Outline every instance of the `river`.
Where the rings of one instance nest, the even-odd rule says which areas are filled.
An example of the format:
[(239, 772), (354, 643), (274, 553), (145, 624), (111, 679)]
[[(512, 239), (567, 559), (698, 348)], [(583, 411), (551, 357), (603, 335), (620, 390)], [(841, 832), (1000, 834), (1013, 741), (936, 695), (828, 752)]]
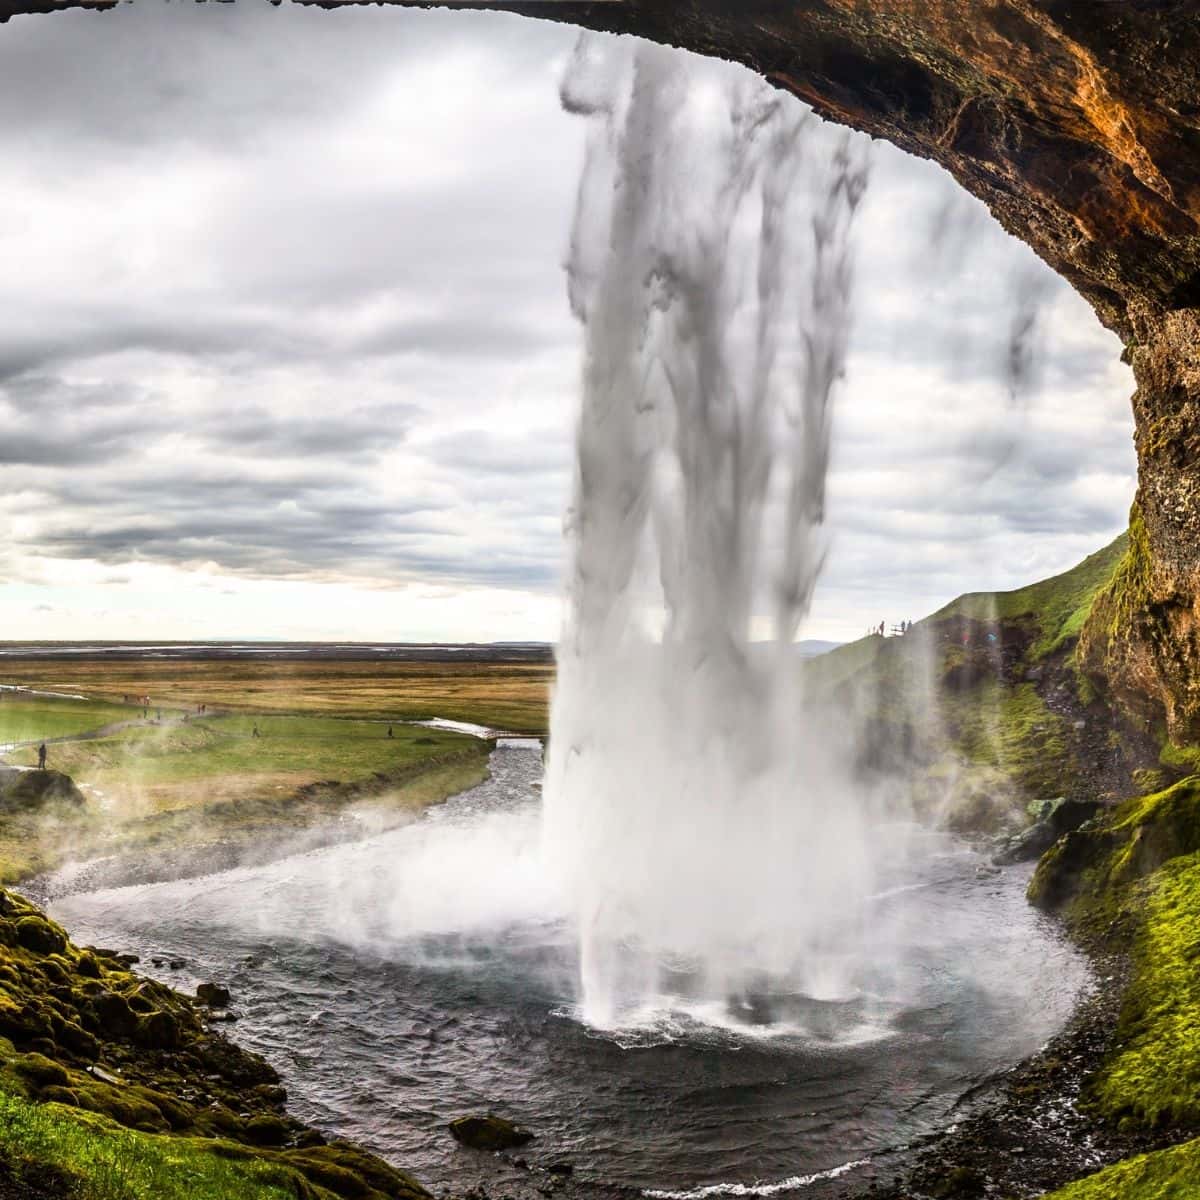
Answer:
[[(373, 838), (196, 879), (58, 896), (50, 910), (78, 940), (141, 954), (142, 968), (181, 988), (212, 978), (230, 986), (239, 1020), (228, 1031), (281, 1070), (295, 1115), (325, 1130), (365, 1143), (433, 1187), (462, 1193), (482, 1180), (492, 1194), (521, 1192), (519, 1168), (456, 1147), (444, 1127), (454, 1116), (490, 1110), (528, 1125), (538, 1136), (522, 1155), (534, 1166), (569, 1161), (575, 1189), (594, 1183), (658, 1191), (782, 1189), (815, 1196), (845, 1163), (888, 1161), (897, 1149), (945, 1125), (966, 1092), (1036, 1050), (1063, 1025), (1089, 979), (1084, 962), (1024, 900), (1027, 868), (992, 873), (971, 849), (939, 835), (903, 839), (914, 846), (875, 900), (881, 934), (906, 968), (893, 993), (819, 1000), (791, 995), (706, 1011), (669, 999), (632, 1028), (606, 1032), (583, 1025), (575, 1007), (575, 944), (540, 868), (540, 745), (516, 740), (496, 748), (490, 780), (400, 828)], [(187, 960), (182, 970), (153, 969), (154, 958)]]

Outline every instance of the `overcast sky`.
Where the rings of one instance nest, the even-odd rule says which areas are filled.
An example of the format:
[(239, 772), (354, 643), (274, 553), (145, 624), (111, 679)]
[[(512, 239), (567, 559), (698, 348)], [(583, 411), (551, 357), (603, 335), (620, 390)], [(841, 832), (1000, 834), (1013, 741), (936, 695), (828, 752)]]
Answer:
[[(568, 311), (562, 270), (585, 129), (559, 108), (557, 83), (576, 36), (569, 28), (499, 15), (367, 8), (329, 12), (243, 3), (146, 5), (11, 19), (0, 38), (0, 638), (552, 639), (557, 635), (581, 336)], [(831, 557), (805, 637), (852, 638), (877, 621), (921, 616), (964, 590), (1014, 587), (1070, 566), (1123, 529), (1134, 486), (1130, 374), (1086, 305), (936, 168), (877, 145), (858, 251), (856, 320), (848, 377), (838, 400), (830, 491)], [(1031, 369), (1014, 395), (1009, 363), (1014, 321), (1036, 309)]]

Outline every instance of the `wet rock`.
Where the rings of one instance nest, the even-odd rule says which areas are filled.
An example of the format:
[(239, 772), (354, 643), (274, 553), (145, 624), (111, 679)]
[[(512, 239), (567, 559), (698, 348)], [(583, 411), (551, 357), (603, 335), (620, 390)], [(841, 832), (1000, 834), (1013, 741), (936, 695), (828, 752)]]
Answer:
[(984, 1195), (986, 1191), (986, 1181), (978, 1171), (970, 1167), (959, 1167), (951, 1170), (931, 1186), (930, 1193), (937, 1200), (973, 1200)]
[(199, 985), (196, 990), (196, 998), (202, 1004), (215, 1009), (223, 1009), (228, 1006), (231, 998), (229, 990), (223, 986), (212, 982), (206, 982)]
[(515, 1148), (529, 1143), (535, 1136), (529, 1131), (521, 1128), (503, 1118), (489, 1114), (482, 1116), (469, 1116), (456, 1119), (448, 1125), (449, 1133), (462, 1145), (471, 1149), (494, 1152)]
[(1048, 851), (1064, 836), (1077, 830), (1096, 815), (1102, 807), (1098, 802), (1073, 800), (1060, 798), (1045, 803), (1050, 807), (1042, 809), (1046, 815), (1007, 844), (994, 858), (998, 864), (1007, 864), (1033, 860), (1039, 858)]

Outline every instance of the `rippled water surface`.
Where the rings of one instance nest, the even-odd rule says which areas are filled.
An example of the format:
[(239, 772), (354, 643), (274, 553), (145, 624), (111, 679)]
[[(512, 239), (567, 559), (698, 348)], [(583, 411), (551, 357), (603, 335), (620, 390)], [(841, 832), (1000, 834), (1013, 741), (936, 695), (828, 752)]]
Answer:
[(536, 746), (516, 744), (495, 751), (490, 781), (400, 829), (366, 841), (199, 879), (61, 897), (51, 908), (77, 939), (140, 953), (184, 957), (189, 968), (162, 976), (181, 987), (210, 977), (229, 983), (240, 1019), (232, 1034), (279, 1067), (298, 1117), (368, 1144), (434, 1186), (464, 1187), (479, 1161), (449, 1140), (444, 1123), (463, 1113), (494, 1109), (536, 1130), (530, 1161), (570, 1160), (580, 1178), (665, 1190), (794, 1179), (874, 1155), (937, 1127), (971, 1086), (1038, 1048), (1065, 1020), (1086, 979), (1081, 961), (1022, 900), (1027, 871), (977, 875), (980, 859), (952, 843), (927, 837), (876, 898), (880, 950), (906, 965), (879, 993), (825, 998), (764, 994), (705, 1008), (689, 1003), (685, 988), (620, 1032), (590, 1030), (575, 1017), (573, 944), (539, 866), (540, 755)]

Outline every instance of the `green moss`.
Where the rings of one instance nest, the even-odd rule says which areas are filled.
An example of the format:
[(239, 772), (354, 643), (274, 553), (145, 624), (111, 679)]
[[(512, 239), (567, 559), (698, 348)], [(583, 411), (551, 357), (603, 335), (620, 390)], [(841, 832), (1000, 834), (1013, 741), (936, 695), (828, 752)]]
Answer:
[(1117, 636), (1131, 625), (1140, 613), (1148, 607), (1150, 596), (1150, 577), (1152, 558), (1147, 534), (1140, 510), (1136, 504), (1131, 508), (1127, 547), (1108, 584), (1096, 597), (1095, 608), (1097, 614), (1103, 614), (1107, 626), (1106, 631), (1110, 638)]
[(1133, 1157), (1048, 1194), (1043, 1200), (1194, 1200), (1200, 1193), (1200, 1138), (1168, 1149)]
[(1163, 745), (1159, 758), (1160, 763), (1165, 767), (1177, 771), (1186, 771), (1190, 773), (1200, 772), (1200, 746), (1192, 745), (1178, 746), (1167, 740)]
[(1200, 776), (1192, 776), (1162, 791), (1129, 799), (1101, 819), (1063, 837), (1040, 861), (1029, 886), (1030, 901), (1048, 909), (1066, 908), (1068, 917), (1077, 930), (1093, 933), (1106, 920), (1111, 920), (1129, 898), (1122, 892), (1128, 885), (1144, 879), (1174, 858), (1200, 851)]
[(1135, 944), (1133, 980), (1124, 1000), (1117, 1035), (1118, 1049), (1088, 1087), (1089, 1102), (1103, 1115), (1139, 1125), (1173, 1125), (1200, 1121), (1200, 855), (1195, 854), (1169, 862), (1155, 877), (1145, 899), (1143, 923)]
[[(286, 1096), (273, 1069), (206, 1029), (194, 1002), (155, 981), (138, 978), (113, 952), (78, 949), (26, 899), (0, 890), (0, 1166), (20, 1175), (26, 1162), (67, 1173), (80, 1200), (171, 1200), (175, 1197), (253, 1198), (270, 1196), (428, 1199), (413, 1180), (355, 1147), (339, 1144), (318, 1153), (320, 1137), (281, 1112)], [(37, 937), (18, 938), (22, 929), (39, 929)], [(164, 1185), (162, 1171), (184, 1181)], [(124, 1164), (125, 1174), (114, 1174), (113, 1163)], [(338, 1187), (329, 1188), (321, 1181), (336, 1177)]]
[(948, 697), (942, 702), (956, 729), (956, 743), (972, 764), (996, 767), (1033, 798), (1045, 798), (1057, 790), (1067, 752), (1064, 721), (1048, 709), (1032, 684), (1007, 685), (991, 677), (961, 697)]
[(1171, 782), (1164, 771), (1152, 768), (1145, 768), (1132, 771), (1131, 779), (1137, 795), (1143, 795), (1164, 790)]

